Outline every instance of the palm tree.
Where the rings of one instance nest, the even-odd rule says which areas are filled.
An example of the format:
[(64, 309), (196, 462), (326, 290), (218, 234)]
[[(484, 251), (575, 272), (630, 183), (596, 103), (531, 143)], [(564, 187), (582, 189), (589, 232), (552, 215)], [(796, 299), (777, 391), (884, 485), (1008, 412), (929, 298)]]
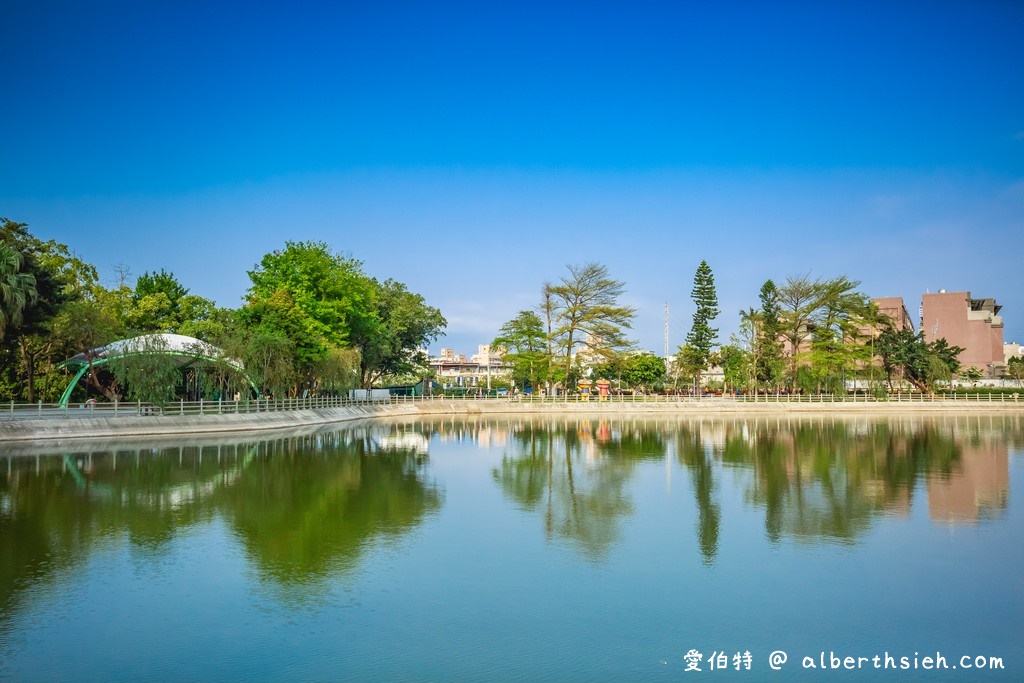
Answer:
[(0, 244), (0, 341), (8, 328), (21, 324), (23, 309), (37, 299), (36, 280), (32, 274), (20, 272), (23, 260), (20, 253), (7, 245)]

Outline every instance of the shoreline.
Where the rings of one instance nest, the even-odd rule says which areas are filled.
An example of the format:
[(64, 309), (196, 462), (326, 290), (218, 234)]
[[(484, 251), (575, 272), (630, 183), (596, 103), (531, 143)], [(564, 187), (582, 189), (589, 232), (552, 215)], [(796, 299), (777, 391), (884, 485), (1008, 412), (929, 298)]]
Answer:
[(960, 401), (860, 403), (850, 402), (826, 403), (781, 402), (751, 403), (714, 400), (672, 403), (610, 403), (590, 402), (568, 403), (521, 403), (501, 401), (432, 400), (239, 414), (184, 415), (0, 420), (0, 444), (44, 444), (56, 446), (91, 440), (113, 440), (129, 438), (154, 438), (210, 436), (251, 432), (258, 433), (325, 427), (367, 420), (372, 421), (391, 418), (448, 417), (479, 418), (549, 415), (554, 416), (624, 416), (725, 417), (736, 418), (774, 416), (799, 417), (803, 416), (864, 417), (873, 419), (935, 415), (947, 416), (1024, 415), (1024, 402), (976, 402)]

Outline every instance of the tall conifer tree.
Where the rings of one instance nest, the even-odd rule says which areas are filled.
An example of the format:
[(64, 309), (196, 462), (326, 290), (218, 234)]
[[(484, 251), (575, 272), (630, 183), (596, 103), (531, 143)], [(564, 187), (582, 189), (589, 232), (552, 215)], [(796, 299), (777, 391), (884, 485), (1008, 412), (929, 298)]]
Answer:
[(714, 328), (709, 325), (719, 314), (717, 296), (712, 272), (706, 261), (702, 261), (695, 272), (693, 289), (691, 294), (696, 307), (693, 317), (692, 327), (686, 338), (687, 345), (692, 349), (692, 361), (697, 368), (696, 378), (699, 387), (701, 372), (707, 368), (713, 345), (717, 342), (718, 328)]

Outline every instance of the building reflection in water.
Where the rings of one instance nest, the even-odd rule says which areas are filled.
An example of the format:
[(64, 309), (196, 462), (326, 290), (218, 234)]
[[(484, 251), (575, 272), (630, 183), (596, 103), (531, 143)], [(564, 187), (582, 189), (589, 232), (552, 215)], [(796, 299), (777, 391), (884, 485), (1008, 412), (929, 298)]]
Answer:
[(962, 456), (955, 469), (949, 475), (939, 474), (929, 475), (927, 485), (929, 515), (932, 521), (949, 524), (976, 524), (983, 519), (989, 519), (1002, 516), (1007, 508), (1009, 493), (1009, 448), (1005, 442), (988, 441), (978, 444), (966, 444), (962, 446)]
[[(674, 420), (637, 418), (622, 420), (522, 420), (504, 423), (513, 444), (493, 473), (504, 493), (525, 509), (542, 514), (547, 536), (566, 540), (590, 558), (600, 560), (616, 541), (623, 518), (631, 515), (635, 506), (628, 483), (636, 467), (648, 460), (665, 460), (665, 489), (671, 492), (672, 461), (685, 472), (696, 507), (695, 538), (706, 563), (714, 562), (721, 532), (720, 488), (723, 477), (741, 483), (747, 504), (763, 511), (765, 534), (772, 543), (787, 538), (809, 542), (855, 543), (881, 515), (908, 516), (916, 496), (926, 493), (931, 517), (936, 522), (961, 522), (999, 515), (1006, 509), (1009, 485), (1008, 462), (1011, 445), (1022, 443), (1021, 419), (1016, 417), (889, 420), (797, 419), (783, 417), (757, 420)], [(493, 441), (502, 423), (460, 427), (484, 430)]]

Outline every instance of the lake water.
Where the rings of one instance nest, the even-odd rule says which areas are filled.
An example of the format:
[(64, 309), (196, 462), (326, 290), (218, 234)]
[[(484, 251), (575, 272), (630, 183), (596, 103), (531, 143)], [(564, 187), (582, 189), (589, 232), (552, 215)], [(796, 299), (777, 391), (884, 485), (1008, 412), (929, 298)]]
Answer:
[(781, 419), (738, 420), (590, 419), (389, 422), (271, 438), (259, 435), (141, 446), (121, 443), (54, 454), (0, 450), (0, 678), (22, 681), (343, 680), (365, 681), (1024, 680), (1024, 507), (1024, 420), (1016, 416), (903, 420)]

